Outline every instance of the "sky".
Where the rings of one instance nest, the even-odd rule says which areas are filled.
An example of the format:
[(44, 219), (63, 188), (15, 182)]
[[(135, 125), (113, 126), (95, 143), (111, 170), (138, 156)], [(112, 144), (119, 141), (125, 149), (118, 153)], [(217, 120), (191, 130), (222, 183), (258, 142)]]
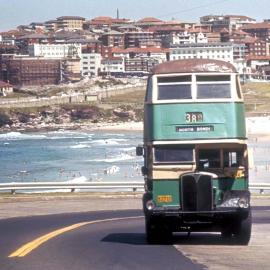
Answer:
[(173, 18), (181, 21), (194, 22), (199, 22), (199, 17), (211, 14), (222, 14), (245, 15), (253, 18), (259, 21), (270, 18), (270, 0), (0, 0), (0, 31), (3, 31), (16, 28), (19, 25), (29, 24), (32, 22), (43, 22), (47, 20), (51, 20), (61, 16), (81, 16), (90, 19), (99, 16), (107, 16), (116, 17), (117, 7), (119, 10), (121, 18), (139, 19), (145, 17), (155, 17), (164, 20), (170, 20)]

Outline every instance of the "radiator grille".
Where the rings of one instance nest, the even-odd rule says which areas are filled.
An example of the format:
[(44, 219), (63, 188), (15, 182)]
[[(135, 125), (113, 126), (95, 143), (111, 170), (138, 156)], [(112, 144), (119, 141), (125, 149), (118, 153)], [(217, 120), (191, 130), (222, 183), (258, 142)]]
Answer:
[(191, 174), (186, 174), (181, 177), (181, 187), (182, 209), (185, 211), (211, 211), (213, 203), (212, 182), (212, 176), (196, 173)]

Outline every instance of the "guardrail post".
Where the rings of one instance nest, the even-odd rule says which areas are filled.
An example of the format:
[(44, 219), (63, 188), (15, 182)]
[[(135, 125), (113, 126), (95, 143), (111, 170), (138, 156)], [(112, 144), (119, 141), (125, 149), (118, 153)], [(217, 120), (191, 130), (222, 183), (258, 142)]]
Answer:
[(71, 191), (73, 194), (75, 192), (75, 188), (72, 188)]
[(264, 194), (264, 189), (260, 189), (260, 194)]
[(16, 190), (15, 189), (11, 189), (11, 194), (14, 195), (16, 194)]

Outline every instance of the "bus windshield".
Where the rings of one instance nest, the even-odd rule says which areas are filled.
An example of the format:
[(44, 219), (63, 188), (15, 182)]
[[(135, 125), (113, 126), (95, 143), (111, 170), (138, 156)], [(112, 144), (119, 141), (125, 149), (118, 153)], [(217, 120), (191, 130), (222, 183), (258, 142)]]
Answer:
[(194, 160), (193, 155), (194, 157), (193, 148), (194, 147), (187, 147), (183, 148), (172, 146), (159, 146), (154, 148), (154, 159), (155, 163), (192, 163)]

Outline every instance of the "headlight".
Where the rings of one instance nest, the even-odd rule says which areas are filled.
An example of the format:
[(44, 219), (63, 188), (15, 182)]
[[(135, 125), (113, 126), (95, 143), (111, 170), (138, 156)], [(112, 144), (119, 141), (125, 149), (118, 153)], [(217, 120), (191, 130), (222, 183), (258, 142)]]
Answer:
[(221, 204), (221, 207), (238, 207), (238, 204), (239, 198), (232, 198), (227, 200)]
[(248, 198), (240, 198), (238, 201), (238, 206), (241, 208), (248, 208), (249, 207), (249, 203), (247, 199)]
[(249, 206), (249, 202), (247, 198), (231, 198), (227, 200), (221, 204), (221, 207), (233, 207), (248, 208)]
[(146, 208), (150, 211), (154, 209), (155, 205), (155, 203), (151, 200), (150, 200), (146, 202)]

